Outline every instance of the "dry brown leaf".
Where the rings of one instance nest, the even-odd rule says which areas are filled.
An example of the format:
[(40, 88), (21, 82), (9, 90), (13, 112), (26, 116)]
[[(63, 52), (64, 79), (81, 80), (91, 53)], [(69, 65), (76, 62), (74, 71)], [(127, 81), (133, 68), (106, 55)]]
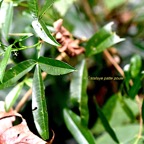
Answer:
[[(30, 131), (24, 118), (18, 113), (12, 110), (8, 111), (10, 112), (5, 112), (4, 109), (4, 102), (0, 102), (0, 144), (51, 144), (52, 142), (53, 141), (47, 142), (45, 141), (40, 138), (34, 134)], [(13, 126), (13, 122), (15, 121), (16, 117), (20, 117), (22, 121), (20, 124)]]
[(73, 57), (74, 56), (79, 55), (84, 52), (85, 52), (85, 49), (83, 47), (79, 46), (80, 42), (78, 39), (74, 40), (72, 35), (67, 29), (62, 26), (63, 21), (64, 20), (60, 19), (58, 20), (53, 24), (56, 31), (55, 34), (56, 39), (61, 45), (62, 46), (58, 47), (58, 50), (61, 52), (66, 52), (69, 56)]

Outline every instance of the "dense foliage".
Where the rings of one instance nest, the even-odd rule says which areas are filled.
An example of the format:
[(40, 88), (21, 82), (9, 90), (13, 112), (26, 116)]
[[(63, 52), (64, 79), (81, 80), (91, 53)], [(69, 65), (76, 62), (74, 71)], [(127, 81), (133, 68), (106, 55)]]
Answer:
[(26, 120), (31, 131), (43, 139), (48, 141), (51, 138), (54, 130), (55, 136), (54, 143), (61, 143), (69, 144), (73, 143), (86, 144), (113, 144), (117, 143), (130, 144), (142, 144), (144, 140), (143, 132), (144, 106), (143, 102), (144, 92), (143, 84), (144, 80), (143, 62), (144, 54), (144, 48), (143, 41), (144, 33), (143, 22), (144, 18), (143, 13), (144, 4), (142, 1), (124, 0), (104, 0), (100, 1), (96, 0), (41, 0), (1, 0), (0, 3), (0, 60), (0, 100), (5, 101), (5, 111), (9, 112), (12, 107), (18, 112), (20, 112)]

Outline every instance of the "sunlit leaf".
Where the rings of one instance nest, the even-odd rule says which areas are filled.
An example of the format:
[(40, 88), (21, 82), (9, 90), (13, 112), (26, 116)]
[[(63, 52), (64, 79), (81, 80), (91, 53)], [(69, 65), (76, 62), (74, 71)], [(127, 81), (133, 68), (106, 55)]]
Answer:
[(44, 22), (41, 20), (36, 19), (36, 21), (35, 19), (32, 23), (32, 25), (37, 35), (44, 41), (52, 45), (59, 46), (59, 44), (51, 34), (47, 28)]
[(119, 141), (114, 131), (109, 124), (109, 123), (106, 118), (102, 111), (96, 103), (97, 114), (98, 112), (99, 118), (100, 118), (103, 125), (105, 129), (116, 143), (119, 143)]
[(2, 33), (5, 39), (9, 38), (8, 37), (8, 35), (12, 21), (13, 15), (13, 2), (12, 1), (8, 3), (7, 9), (5, 17), (5, 19), (4, 23), (2, 27)]
[(53, 75), (60, 75), (69, 73), (74, 71), (75, 69), (71, 66), (66, 63), (65, 63), (61, 61), (52, 59), (53, 58), (40, 57), (38, 60), (39, 64), (41, 69), (47, 73)]
[(130, 61), (130, 72), (132, 77), (134, 78), (139, 74), (141, 70), (142, 62), (140, 55), (137, 54), (133, 56)]
[(48, 117), (46, 101), (45, 99), (44, 86), (41, 74), (41, 71), (39, 65), (36, 65), (36, 69), (35, 70), (33, 79), (32, 94), (32, 108), (34, 120), (34, 122), (36, 126), (38, 132), (43, 139), (46, 140), (49, 138), (49, 134), (48, 121)]
[(29, 8), (33, 18), (38, 18), (38, 0), (28, 0)]
[(65, 109), (64, 110), (64, 118), (66, 125), (68, 129), (71, 133), (75, 139), (76, 139), (79, 144), (95, 144), (95, 142), (94, 138), (89, 130), (85, 127), (81, 125), (81, 123), (80, 116), (79, 118), (76, 114), (69, 110)]
[(17, 99), (20, 94), (21, 90), (23, 86), (23, 83), (20, 83), (14, 87), (8, 94), (5, 99), (5, 110), (8, 111), (12, 108), (15, 103)]
[(72, 77), (70, 85), (70, 96), (71, 102), (75, 104), (76, 103), (78, 102), (79, 104), (81, 99), (82, 82), (83, 70), (83, 66), (85, 66), (81, 64), (83, 64), (81, 61), (80, 63), (76, 65), (77, 72), (76, 70), (72, 75)]
[(70, 94), (71, 92), (70, 96), (72, 103), (79, 103), (79, 108), (81, 117), (82, 125), (83, 123), (86, 127), (88, 124), (89, 115), (88, 106), (88, 100), (87, 91), (88, 77), (87, 70), (85, 62), (85, 60), (82, 60), (76, 67), (77, 71), (73, 73), (71, 82), (70, 87)]
[(8, 70), (5, 74), (3, 79), (3, 83), (1, 84), (0, 85), (0, 89), (4, 89), (5, 88), (13, 85), (14, 84), (21, 78), (26, 74), (35, 66), (36, 62), (35, 60), (30, 59), (25, 61), (24, 61), (20, 63)]
[(0, 80), (2, 84), (3, 78), (7, 64), (10, 57), (11, 52), (12, 48), (12, 45), (8, 46), (2, 60), (0, 63)]
[(113, 22), (111, 22), (105, 26), (93, 35), (89, 40), (86, 45), (86, 55), (89, 56), (102, 52), (103, 50), (110, 47), (115, 44), (124, 40), (125, 39), (121, 38), (117, 35), (116, 34), (115, 32), (112, 32), (112, 28)]
[(43, 6), (39, 13), (39, 19), (43, 18), (42, 17), (50, 7), (54, 2), (54, 0), (47, 0)]

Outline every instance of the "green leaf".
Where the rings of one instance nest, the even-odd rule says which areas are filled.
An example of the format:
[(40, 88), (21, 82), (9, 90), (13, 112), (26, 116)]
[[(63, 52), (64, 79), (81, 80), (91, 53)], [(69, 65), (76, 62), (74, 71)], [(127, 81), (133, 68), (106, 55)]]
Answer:
[(35, 60), (30, 59), (25, 61), (24, 61), (20, 63), (8, 70), (5, 74), (3, 79), (3, 83), (1, 84), (0, 85), (0, 89), (4, 89), (5, 88), (13, 85), (14, 84), (21, 78), (26, 74), (35, 66), (36, 62)]
[(134, 99), (136, 95), (137, 95), (139, 90), (141, 87), (141, 75), (137, 76), (133, 81), (133, 84), (129, 91), (128, 92), (129, 97), (130, 95), (130, 98)]
[(103, 107), (103, 112), (108, 121), (111, 120), (111, 119), (113, 115), (114, 110), (116, 109), (116, 105), (118, 100), (118, 95), (116, 94), (114, 95), (112, 95), (108, 100)]
[(0, 63), (0, 79), (1, 83), (2, 83), (5, 71), (7, 64), (11, 54), (12, 46), (13, 45), (11, 45), (7, 47), (6, 51), (2, 60)]
[(71, 133), (75, 139), (76, 139), (79, 144), (95, 144), (95, 142), (94, 138), (91, 133), (87, 128), (82, 126), (81, 124), (80, 117), (79, 118), (76, 114), (69, 110), (65, 109), (64, 110), (64, 120), (68, 129)]
[(121, 105), (123, 109), (126, 113), (127, 115), (131, 120), (132, 123), (135, 119), (135, 117), (132, 111), (124, 100), (124, 99), (119, 93), (119, 98)]
[(81, 61), (81, 62), (77, 64), (75, 68), (78, 70), (76, 71), (72, 74), (71, 84), (70, 82), (70, 97), (71, 101), (73, 104), (78, 103), (80, 103), (81, 99), (82, 84), (83, 71), (84, 65), (84, 61)]
[[(126, 124), (128, 125), (124, 125), (117, 127), (115, 127), (115, 131), (119, 139), (120, 143), (121, 144), (144, 144), (142, 143), (135, 143), (136, 139), (138, 139), (139, 128), (139, 124)], [(96, 139), (97, 143), (98, 144), (116, 144), (115, 140), (114, 142), (113, 139), (106, 133), (105, 133), (101, 135)]]
[(132, 77), (135, 78), (137, 75), (138, 77), (138, 73), (139, 74), (141, 70), (142, 62), (140, 55), (137, 54), (133, 56), (130, 61), (130, 72)]
[(87, 70), (85, 62), (85, 60), (82, 60), (76, 67), (77, 71), (73, 73), (71, 82), (70, 87), (70, 96), (72, 103), (79, 103), (79, 107), (80, 111), (81, 119), (82, 124), (86, 126), (88, 125), (89, 114), (88, 107), (88, 100), (87, 91), (88, 77)]
[(115, 142), (119, 143), (119, 141), (114, 131), (109, 124), (109, 123), (106, 118), (102, 111), (99, 107), (97, 103), (96, 106), (97, 112), (99, 116), (100, 120), (101, 118), (101, 122), (102, 122), (105, 129), (109, 134)]
[(48, 121), (48, 117), (46, 101), (45, 96), (44, 90), (44, 86), (41, 74), (41, 71), (39, 65), (36, 65), (36, 69), (35, 70), (33, 79), (32, 94), (32, 106), (34, 121), (36, 127), (38, 132), (43, 139), (46, 140), (49, 138), (49, 134)]
[[(102, 109), (104, 114), (112, 128), (124, 126), (122, 125), (126, 124), (131, 123), (131, 119), (130, 118), (122, 107), (121, 104), (119, 96), (119, 92), (118, 94), (116, 94), (110, 97), (106, 103), (103, 107)], [(127, 105), (128, 105), (135, 117), (137, 117), (138, 114), (139, 116), (139, 110), (138, 110), (136, 101), (133, 100), (129, 98), (125, 97), (123, 97), (123, 99)], [(94, 127), (92, 128), (92, 132), (97, 135), (98, 134), (100, 134), (105, 131), (105, 130), (102, 123), (99, 118), (96, 123)]]
[(53, 75), (60, 75), (69, 73), (74, 71), (75, 69), (71, 66), (66, 63), (65, 63), (61, 61), (52, 59), (53, 58), (40, 57), (38, 60), (38, 62), (40, 66), (41, 69), (47, 73)]
[(8, 37), (8, 35), (12, 21), (13, 15), (13, 2), (12, 1), (8, 3), (7, 9), (6, 12), (7, 10), (4, 23), (2, 27), (2, 33), (5, 39), (9, 38)]
[(36, 21), (35, 19), (32, 23), (32, 25), (37, 35), (44, 41), (50, 44), (55, 46), (59, 46), (59, 44), (51, 34), (47, 28), (44, 22), (41, 20), (36, 19)]
[(39, 19), (43, 18), (42, 17), (46, 12), (52, 5), (54, 2), (54, 0), (47, 0), (42, 8), (39, 13)]
[(14, 87), (8, 94), (5, 99), (5, 109), (7, 112), (12, 108), (18, 97), (19, 96), (23, 86), (23, 83), (20, 83)]
[(38, 1), (36, 0), (28, 0), (29, 8), (33, 18), (35, 19), (38, 18)]
[(112, 32), (112, 28), (113, 22), (111, 22), (105, 26), (93, 35), (89, 40), (86, 45), (86, 55), (89, 56), (102, 52), (103, 50), (110, 47), (119, 42), (123, 41), (125, 39), (119, 38), (119, 36), (114, 33), (116, 32)]

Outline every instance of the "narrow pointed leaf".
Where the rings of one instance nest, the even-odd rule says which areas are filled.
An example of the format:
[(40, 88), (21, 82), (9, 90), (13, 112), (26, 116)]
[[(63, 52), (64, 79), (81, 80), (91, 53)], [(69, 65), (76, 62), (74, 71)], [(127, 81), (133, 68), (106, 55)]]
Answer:
[(38, 132), (43, 139), (46, 140), (49, 138), (49, 134), (48, 121), (48, 117), (46, 101), (45, 99), (44, 86), (41, 74), (41, 71), (39, 65), (37, 65), (35, 70), (33, 79), (32, 94), (32, 106), (34, 121), (35, 124)]
[(97, 114), (98, 112), (99, 118), (100, 118), (103, 125), (105, 129), (109, 134), (113, 140), (117, 143), (119, 143), (119, 141), (114, 131), (109, 124), (109, 123), (102, 111), (96, 103)]
[(108, 121), (110, 121), (113, 115), (113, 113), (116, 107), (118, 99), (118, 95), (116, 94), (117, 95), (112, 95), (108, 100), (103, 107), (102, 111), (103, 111), (104, 114)]
[(28, 0), (29, 8), (33, 18), (38, 18), (38, 0)]
[(63, 61), (56, 60), (49, 58), (44, 57), (40, 57), (38, 60), (38, 62), (40, 66), (41, 69), (47, 73), (53, 75), (60, 75), (69, 73), (74, 71), (75, 69), (71, 66), (66, 63), (62, 62)]
[(76, 71), (72, 74), (72, 78), (70, 86), (70, 96), (71, 102), (75, 104), (76, 103), (80, 103), (81, 98), (81, 94), (82, 88), (81, 87), (82, 83), (83, 69), (84, 66), (82, 62), (80, 62), (80, 63), (76, 65), (76, 67), (77, 71)]
[(126, 113), (129, 118), (130, 118), (132, 122), (135, 120), (135, 117), (132, 111), (124, 100), (124, 99), (120, 94), (119, 97), (120, 103), (123, 109)]
[(37, 20), (39, 19), (35, 20), (32, 22), (32, 25), (37, 35), (44, 41), (50, 44), (55, 46), (59, 46), (59, 44), (51, 34), (47, 28), (45, 24), (42, 20)]
[(64, 110), (64, 120), (68, 129), (71, 133), (75, 139), (76, 139), (79, 144), (95, 144), (95, 141), (93, 136), (89, 130), (85, 127), (81, 125), (81, 121), (79, 116), (76, 115), (76, 114), (69, 110), (65, 109)]
[(7, 64), (10, 57), (11, 52), (12, 48), (11, 44), (10, 46), (8, 46), (3, 58), (1, 62), (0, 63), (0, 80), (2, 83), (3, 79), (3, 78)]
[(81, 92), (81, 96), (80, 109), (79, 107), (80, 111), (81, 121), (83, 125), (88, 126), (89, 115), (88, 104), (88, 98), (87, 91), (88, 79), (88, 75), (85, 61), (82, 62), (83, 64), (82, 63), (83, 67), (83, 74), (82, 79)]
[(21, 78), (26, 74), (35, 66), (36, 62), (35, 60), (30, 59), (25, 61), (24, 61), (20, 63), (8, 70), (5, 74), (3, 79), (3, 83), (1, 84), (0, 85), (0, 89), (4, 89), (5, 88), (13, 85), (14, 84)]
[(19, 96), (23, 86), (23, 83), (19, 83), (21, 84), (16, 85), (8, 94), (5, 99), (5, 110), (8, 111), (12, 108), (16, 101), (18, 97)]
[(141, 87), (141, 75), (137, 76), (133, 81), (133, 84), (129, 91), (128, 92), (128, 96), (129, 94), (130, 98), (134, 99), (138, 92)]
[(70, 96), (72, 103), (79, 103), (79, 108), (81, 117), (81, 121), (83, 125), (87, 126), (88, 124), (89, 115), (88, 108), (88, 100), (87, 91), (88, 77), (85, 61), (86, 60), (82, 60), (76, 67), (77, 71), (73, 73), (71, 82), (70, 87), (70, 94), (71, 92)]
[(43, 6), (39, 13), (39, 19), (43, 18), (42, 17), (51, 6), (54, 2), (54, 0), (47, 0)]
[(2, 29), (2, 33), (5, 39), (9, 38), (8, 37), (8, 35), (12, 21), (13, 15), (13, 2), (9, 2), (8, 5), (6, 14), (4, 23)]
[(124, 39), (121, 38), (113, 32), (112, 33), (112, 28), (113, 22), (112, 22), (108, 24), (101, 29), (92, 36), (87, 43), (86, 48), (86, 55), (89, 56), (102, 52), (103, 50), (110, 47), (115, 44), (124, 40)]

